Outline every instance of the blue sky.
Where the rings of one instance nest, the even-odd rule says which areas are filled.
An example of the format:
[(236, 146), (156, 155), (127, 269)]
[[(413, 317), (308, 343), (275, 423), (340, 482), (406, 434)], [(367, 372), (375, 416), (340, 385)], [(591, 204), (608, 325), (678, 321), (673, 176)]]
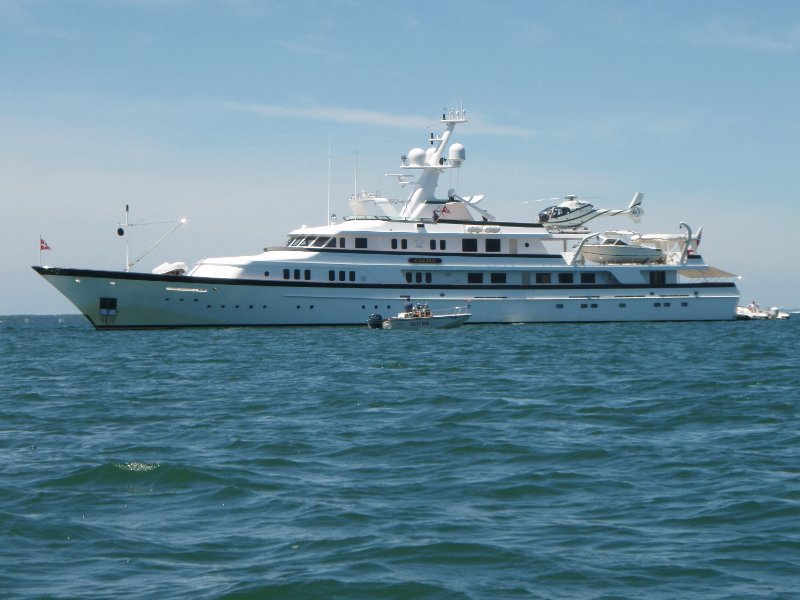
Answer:
[[(462, 95), (471, 120), (455, 132), (468, 151), (463, 169), (439, 182), (465, 195), (485, 193), (484, 206), (502, 219), (531, 219), (542, 206), (529, 200), (575, 194), (595, 197), (598, 207), (625, 206), (636, 191), (645, 192), (643, 232), (677, 232), (680, 220), (704, 228), (702, 254), (711, 264), (740, 274), (743, 301), (800, 308), (795, 229), (800, 225), (800, 2), (711, 1), (497, 2), (215, 1), (165, 0), (47, 1), (0, 0), (0, 278), (0, 314), (75, 312), (69, 303), (29, 268), (39, 262), (39, 233), (54, 248), (43, 255), (45, 265), (120, 269), (125, 251), (114, 231), (130, 203), (133, 221), (162, 221), (186, 217), (188, 223), (136, 266), (145, 271), (164, 261), (256, 253), (263, 246), (283, 244), (286, 232), (302, 224), (321, 225), (326, 215), (328, 146), (332, 153), (331, 204), (336, 214), (346, 214), (349, 195), (358, 188), (404, 198), (404, 191), (383, 174), (396, 171), (400, 155), (423, 143), (442, 112)], [(134, 229), (132, 253), (142, 252), (166, 231), (168, 224)]]

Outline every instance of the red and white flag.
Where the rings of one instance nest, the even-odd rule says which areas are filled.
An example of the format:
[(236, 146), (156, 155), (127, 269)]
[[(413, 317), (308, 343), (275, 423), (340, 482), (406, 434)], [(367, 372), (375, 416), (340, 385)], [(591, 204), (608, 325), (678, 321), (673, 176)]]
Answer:
[(44, 239), (40, 237), (40, 251), (47, 250), (51, 250), (51, 248)]

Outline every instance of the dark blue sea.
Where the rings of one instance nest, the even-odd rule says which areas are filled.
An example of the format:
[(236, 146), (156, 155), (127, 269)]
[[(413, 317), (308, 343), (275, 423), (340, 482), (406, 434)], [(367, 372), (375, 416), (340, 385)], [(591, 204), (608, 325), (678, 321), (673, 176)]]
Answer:
[(441, 331), (380, 331), (357, 327), (95, 332), (81, 317), (0, 317), (0, 592), (1, 598), (384, 599), (687, 599), (796, 599), (800, 591), (800, 314), (789, 321), (747, 322), (473, 326)]

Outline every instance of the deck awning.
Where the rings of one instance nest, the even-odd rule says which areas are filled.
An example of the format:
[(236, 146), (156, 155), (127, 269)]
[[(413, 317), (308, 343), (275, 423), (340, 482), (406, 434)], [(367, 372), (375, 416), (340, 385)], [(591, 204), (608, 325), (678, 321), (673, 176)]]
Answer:
[(707, 267), (700, 270), (679, 270), (679, 275), (690, 278), (729, 278), (738, 277), (737, 275), (715, 267)]

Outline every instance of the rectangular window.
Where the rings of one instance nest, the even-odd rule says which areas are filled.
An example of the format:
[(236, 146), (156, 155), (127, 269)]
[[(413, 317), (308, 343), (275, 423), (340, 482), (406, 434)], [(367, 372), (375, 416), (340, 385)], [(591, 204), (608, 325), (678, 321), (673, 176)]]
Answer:
[(446, 248), (446, 240), (440, 240), (439, 243), (439, 249), (441, 250), (445, 250)]
[(558, 276), (558, 282), (561, 284), (569, 284), (573, 283), (573, 274), (571, 273), (559, 273)]
[(344, 237), (340, 237), (339, 240), (339, 248), (345, 248), (346, 246), (345, 238)]
[(486, 252), (500, 252), (501, 248), (501, 240), (494, 238), (489, 238), (485, 240)]
[(306, 280), (310, 280), (311, 278), (311, 273), (309, 269), (306, 269), (304, 272), (304, 279)]
[(334, 270), (330, 270), (329, 273), (329, 281), (335, 281), (336, 276)]
[(289, 270), (288, 268), (283, 270), (283, 278), (286, 279), (290, 279), (290, 268)]
[(355, 248), (362, 249), (366, 249), (367, 247), (367, 238), (360, 237), (356, 237), (358, 238), (355, 238)]
[(343, 271), (339, 271), (339, 281), (345, 281), (345, 275), (346, 275), (345, 271), (341, 270)]
[(483, 284), (483, 273), (468, 273), (467, 281), (471, 284)]
[(406, 272), (406, 281), (409, 283), (411, 283), (413, 277), (411, 272)]
[(349, 280), (350, 282), (354, 282), (356, 278), (355, 273), (355, 271), (349, 271)]
[(663, 271), (651, 271), (649, 275), (650, 275), (650, 285), (664, 285), (666, 282), (666, 273)]
[(432, 281), (432, 274), (428, 272), (428, 273), (425, 274), (425, 279), (426, 283), (431, 283)]
[(462, 239), (462, 252), (477, 252), (478, 246), (476, 238), (468, 238), (466, 239)]
[(300, 269), (294, 269), (294, 279), (300, 279)]
[(406, 239), (402, 239), (401, 242), (401, 249), (407, 249), (408, 245), (408, 243)]
[(596, 274), (594, 273), (581, 273), (581, 283), (586, 284), (592, 284), (596, 283)]
[(421, 283), (422, 281), (422, 273), (418, 272), (415, 274), (415, 278), (417, 283)]
[(430, 240), (429, 245), (430, 243), (430, 249), (432, 250), (436, 250), (436, 240)]
[(506, 284), (506, 273), (491, 273), (490, 278), (491, 283), (496, 284)]
[(392, 239), (391, 242), (391, 248), (393, 249), (397, 249), (398, 245), (397, 239)]
[(536, 273), (536, 283), (539, 284), (550, 284), (551, 282), (551, 274), (549, 273)]

